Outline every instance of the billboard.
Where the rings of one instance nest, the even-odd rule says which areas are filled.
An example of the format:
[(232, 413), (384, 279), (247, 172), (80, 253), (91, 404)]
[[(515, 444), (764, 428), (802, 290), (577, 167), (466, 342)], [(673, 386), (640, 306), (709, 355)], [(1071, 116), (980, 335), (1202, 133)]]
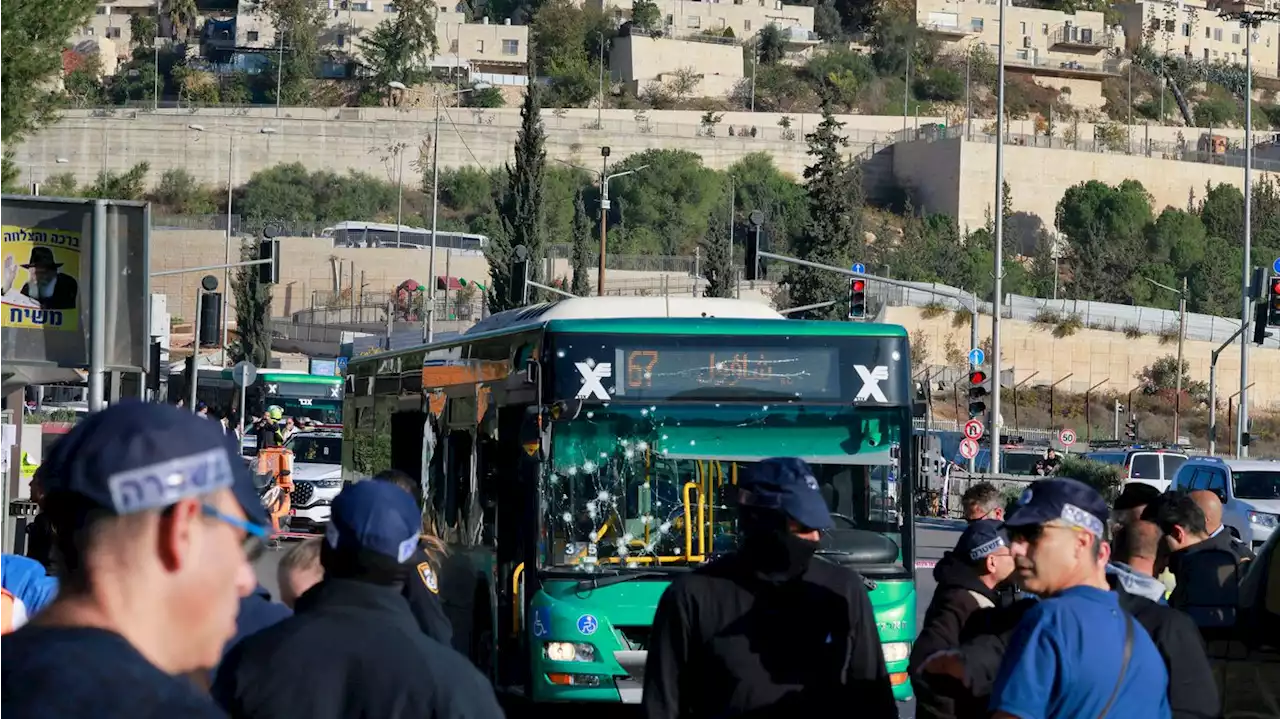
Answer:
[[(144, 371), (148, 360), (149, 210), (147, 203), (104, 200), (5, 196), (0, 205), (0, 291), (0, 358), (8, 374), (16, 370), (35, 378), (37, 369), (90, 368), (95, 326), (100, 329), (99, 359), (103, 371)], [(95, 287), (95, 278), (102, 278), (102, 287)]]

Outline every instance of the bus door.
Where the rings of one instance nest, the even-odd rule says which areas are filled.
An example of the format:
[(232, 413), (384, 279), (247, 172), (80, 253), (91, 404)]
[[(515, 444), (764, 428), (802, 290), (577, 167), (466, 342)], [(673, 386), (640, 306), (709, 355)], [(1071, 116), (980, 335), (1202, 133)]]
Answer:
[[(486, 436), (481, 439), (484, 444), (481, 454), (482, 495), (490, 497), (495, 509), (494, 526), (497, 610), (497, 619), (498, 681), (504, 685), (528, 685), (527, 632), (523, 631), (525, 610), (532, 594), (537, 591), (536, 555), (539, 509), (539, 474), (541, 463), (537, 456), (526, 453), (521, 441), (526, 422), (536, 420), (528, 414), (524, 405), (496, 406), (496, 437)], [(494, 428), (494, 423), (486, 423), (487, 428)]]

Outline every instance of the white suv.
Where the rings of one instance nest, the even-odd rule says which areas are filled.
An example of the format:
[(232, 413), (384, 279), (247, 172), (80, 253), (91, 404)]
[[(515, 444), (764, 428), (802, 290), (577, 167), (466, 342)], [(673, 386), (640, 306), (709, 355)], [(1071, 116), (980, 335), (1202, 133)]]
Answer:
[(1223, 523), (1230, 532), (1256, 551), (1275, 531), (1280, 523), (1280, 461), (1237, 459), (1225, 459), (1217, 457), (1192, 457), (1182, 465), (1173, 481), (1171, 489), (1184, 491), (1209, 490), (1218, 495), (1223, 505)]
[(290, 530), (295, 533), (322, 533), (330, 518), (331, 503), (343, 488), (341, 473), (341, 433), (335, 432), (306, 431), (297, 433), (285, 445), (294, 452), (294, 458), (292, 478), (294, 487), (292, 494), (289, 524)]

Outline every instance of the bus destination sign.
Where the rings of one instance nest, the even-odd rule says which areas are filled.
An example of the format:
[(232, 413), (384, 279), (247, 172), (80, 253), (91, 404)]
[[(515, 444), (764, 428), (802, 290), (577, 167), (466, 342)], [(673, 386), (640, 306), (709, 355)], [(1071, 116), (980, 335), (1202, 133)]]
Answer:
[(775, 398), (836, 399), (841, 393), (838, 370), (839, 352), (836, 348), (818, 347), (798, 348), (735, 346), (706, 347), (702, 348), (626, 346), (616, 348), (613, 368), (614, 396), (619, 399), (740, 398)]

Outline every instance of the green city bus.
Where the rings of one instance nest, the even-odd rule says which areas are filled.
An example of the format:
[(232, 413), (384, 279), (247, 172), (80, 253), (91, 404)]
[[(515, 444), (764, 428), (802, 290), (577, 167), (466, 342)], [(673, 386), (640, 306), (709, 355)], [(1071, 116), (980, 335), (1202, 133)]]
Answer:
[[(344, 378), (330, 375), (315, 375), (300, 371), (267, 369), (258, 371), (255, 380), (246, 390), (246, 421), (259, 417), (268, 406), (277, 405), (283, 408), (285, 415), (299, 419), (310, 419), (321, 425), (341, 426), (342, 420)], [(238, 410), (240, 389), (235, 383), (230, 369), (200, 368), (197, 383), (197, 401), (202, 401), (215, 409)], [(171, 375), (169, 396), (172, 402), (189, 397), (182, 370), (175, 370)]]
[(912, 696), (905, 668), (917, 625), (911, 492), (918, 471), (912, 434), (913, 399), (907, 331), (899, 325), (788, 320), (764, 305), (723, 298), (576, 298), (495, 314), (457, 338), (424, 347), (351, 359), (348, 367), (343, 450), (343, 479), (356, 482), (391, 466), (423, 481), (429, 523), (451, 550), (434, 578), (455, 630), (455, 648), (470, 655), (504, 693), (535, 702), (636, 703), (641, 698), (646, 645), (658, 599), (673, 579), (738, 545), (730, 489), (746, 465), (773, 456), (802, 456), (812, 465), (838, 526), (824, 535), (821, 557), (856, 569), (866, 579), (897, 698)]

